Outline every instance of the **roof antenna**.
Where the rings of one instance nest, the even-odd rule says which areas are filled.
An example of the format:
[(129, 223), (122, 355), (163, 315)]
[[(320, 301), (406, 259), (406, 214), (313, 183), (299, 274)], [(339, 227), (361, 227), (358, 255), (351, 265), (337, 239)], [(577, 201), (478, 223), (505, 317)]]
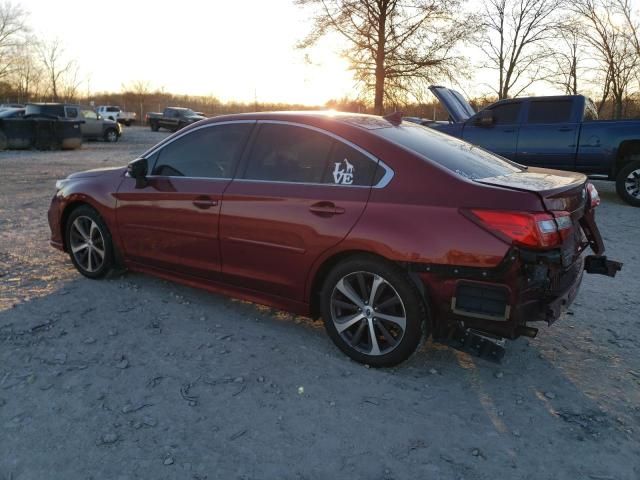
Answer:
[(383, 118), (395, 126), (399, 126), (402, 122), (403, 112), (401, 111), (395, 111), (394, 113), (383, 116)]

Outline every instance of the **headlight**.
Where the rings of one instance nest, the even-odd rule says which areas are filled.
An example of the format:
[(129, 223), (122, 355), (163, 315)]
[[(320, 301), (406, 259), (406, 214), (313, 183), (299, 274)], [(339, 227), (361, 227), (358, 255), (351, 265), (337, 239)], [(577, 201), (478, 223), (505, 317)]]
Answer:
[(55, 184), (56, 190), (57, 191), (61, 190), (66, 182), (66, 180), (64, 179), (62, 180), (57, 180)]

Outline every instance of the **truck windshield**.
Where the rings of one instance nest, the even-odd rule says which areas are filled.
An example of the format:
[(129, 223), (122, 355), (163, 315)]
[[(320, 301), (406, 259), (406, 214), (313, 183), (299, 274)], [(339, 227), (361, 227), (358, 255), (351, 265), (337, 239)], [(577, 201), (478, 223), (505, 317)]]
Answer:
[(382, 128), (375, 130), (375, 133), (396, 144), (416, 153), (420, 156), (438, 164), (463, 177), (473, 180), (506, 175), (525, 170), (521, 166), (466, 142), (422, 126), (405, 123), (398, 127)]

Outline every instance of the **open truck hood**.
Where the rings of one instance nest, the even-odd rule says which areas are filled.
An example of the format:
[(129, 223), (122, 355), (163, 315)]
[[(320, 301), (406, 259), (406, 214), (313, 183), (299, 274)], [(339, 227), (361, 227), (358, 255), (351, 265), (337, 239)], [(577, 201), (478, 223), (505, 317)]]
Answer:
[(456, 123), (460, 123), (465, 121), (476, 113), (473, 108), (459, 92), (445, 87), (432, 85), (428, 88), (440, 102), (447, 111), (452, 121)]

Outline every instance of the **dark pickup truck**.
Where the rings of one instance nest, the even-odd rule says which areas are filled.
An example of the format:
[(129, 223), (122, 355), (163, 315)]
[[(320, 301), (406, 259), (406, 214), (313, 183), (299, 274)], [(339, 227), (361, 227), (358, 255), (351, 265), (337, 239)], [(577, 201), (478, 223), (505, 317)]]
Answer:
[(147, 113), (147, 119), (152, 131), (158, 131), (161, 127), (172, 131), (176, 131), (182, 128), (205, 118), (207, 118), (190, 109), (179, 107), (169, 107), (164, 109), (163, 113)]
[(598, 120), (596, 109), (591, 100), (581, 95), (517, 98), (501, 100), (476, 113), (460, 93), (442, 86), (433, 86), (429, 88), (443, 105), (449, 115), (449, 122), (439, 122), (424, 120), (419, 123), (479, 146), (524, 165), (582, 172), (591, 176), (603, 176), (616, 182), (616, 189), (621, 198), (631, 205), (640, 207), (640, 120), (606, 121)]

